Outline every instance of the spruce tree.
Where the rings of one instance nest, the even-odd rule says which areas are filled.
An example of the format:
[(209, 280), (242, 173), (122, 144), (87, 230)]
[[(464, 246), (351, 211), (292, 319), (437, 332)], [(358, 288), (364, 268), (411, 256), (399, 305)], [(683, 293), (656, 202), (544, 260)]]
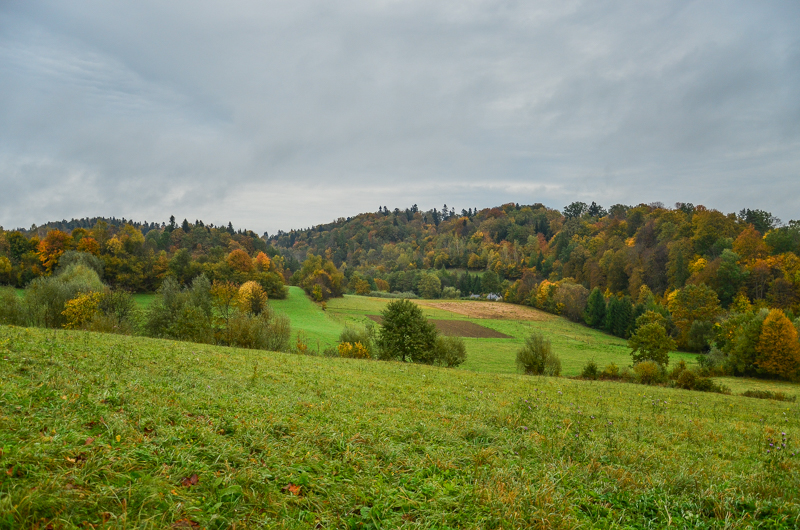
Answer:
[(587, 306), (584, 318), (587, 324), (588, 325), (593, 328), (601, 328), (605, 326), (606, 312), (606, 302), (600, 289), (595, 287), (590, 294), (587, 302)]

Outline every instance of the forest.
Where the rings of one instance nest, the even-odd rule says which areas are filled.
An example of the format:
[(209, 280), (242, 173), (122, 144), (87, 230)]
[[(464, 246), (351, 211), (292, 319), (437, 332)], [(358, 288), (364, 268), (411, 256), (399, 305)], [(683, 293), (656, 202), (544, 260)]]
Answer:
[(746, 209), (731, 214), (684, 202), (669, 208), (660, 203), (603, 207), (595, 203), (572, 202), (561, 211), (540, 204), (524, 205), (512, 203), (480, 210), (430, 209), (380, 207), (375, 211), (304, 229), (259, 236), (252, 231), (174, 220), (162, 224), (98, 218), (56, 222), (25, 230), (0, 231), (0, 283), (21, 288), (63, 271), (65, 263), (90, 262), (103, 283), (120, 292), (157, 292), (168, 281), (169, 292), (190, 292), (196, 282), (207, 286), (257, 284), (268, 298), (285, 298), (285, 284), (299, 285), (318, 303), (346, 292), (373, 296), (414, 298), (500, 297), (506, 302), (529, 305), (633, 341), (673, 341), (677, 349), (704, 353), (702, 361), (711, 372), (795, 379), (800, 367), (800, 221), (782, 222), (767, 211)]

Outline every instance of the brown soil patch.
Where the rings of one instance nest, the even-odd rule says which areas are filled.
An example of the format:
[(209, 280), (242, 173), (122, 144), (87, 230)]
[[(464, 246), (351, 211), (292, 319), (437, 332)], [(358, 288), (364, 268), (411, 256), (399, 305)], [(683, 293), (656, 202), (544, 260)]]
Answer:
[[(428, 319), (437, 329), (442, 335), (472, 338), (512, 338), (512, 337), (492, 329), (468, 321), (456, 320), (450, 320)], [(367, 317), (380, 324), (383, 318), (379, 315), (367, 315)]]
[(454, 302), (414, 301), (420, 305), (445, 310), (472, 318), (481, 319), (494, 319), (536, 321), (549, 321), (558, 317), (530, 307), (513, 304), (497, 302), (470, 301)]

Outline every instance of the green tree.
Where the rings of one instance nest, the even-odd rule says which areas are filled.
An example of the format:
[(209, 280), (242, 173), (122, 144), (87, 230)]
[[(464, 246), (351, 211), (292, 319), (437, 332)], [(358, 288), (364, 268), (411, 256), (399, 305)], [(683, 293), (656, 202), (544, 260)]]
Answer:
[(441, 291), (441, 281), (437, 275), (433, 274), (426, 274), (422, 274), (418, 284), (418, 289), (422, 297), (427, 299), (439, 298)]
[(667, 365), (669, 361), (669, 351), (675, 349), (676, 345), (675, 341), (669, 337), (664, 327), (660, 324), (656, 322), (649, 322), (640, 326), (628, 341), (628, 346), (632, 349), (631, 356), (634, 363), (637, 363), (649, 360), (657, 363), (663, 366)]
[(599, 328), (604, 327), (606, 315), (606, 302), (604, 297), (599, 288), (595, 287), (590, 294), (587, 303), (587, 305), (584, 317), (586, 324), (593, 328)]
[(402, 299), (388, 303), (382, 314), (382, 320), (377, 342), (380, 352), (380, 358), (386, 360), (396, 360), (426, 363), (431, 364), (434, 360), (434, 348), (437, 335), (436, 329), (424, 316), (420, 307), (410, 301)]

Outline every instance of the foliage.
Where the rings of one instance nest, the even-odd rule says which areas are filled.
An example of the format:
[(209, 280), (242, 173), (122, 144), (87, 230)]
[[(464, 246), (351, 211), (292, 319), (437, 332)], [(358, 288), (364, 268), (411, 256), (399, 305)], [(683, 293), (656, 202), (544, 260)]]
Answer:
[(600, 371), (597, 364), (593, 359), (589, 359), (584, 366), (581, 373), (581, 378), (586, 379), (594, 380), (598, 378)]
[(258, 315), (264, 311), (267, 307), (267, 295), (263, 288), (257, 283), (251, 280), (241, 285), (238, 290), (237, 298), (238, 306), (243, 312)]
[(380, 358), (386, 360), (396, 360), (430, 364), (434, 363), (434, 349), (437, 333), (435, 328), (423, 315), (419, 306), (407, 300), (397, 300), (387, 304), (385, 309), (381, 312), (382, 319), (377, 341)]
[(88, 293), (82, 293), (66, 302), (64, 311), (62, 313), (66, 320), (64, 327), (68, 329), (82, 329), (97, 315), (102, 294), (98, 292), (90, 292)]
[(669, 309), (678, 332), (677, 343), (679, 347), (689, 348), (689, 334), (693, 324), (697, 321), (713, 322), (720, 312), (719, 301), (716, 293), (703, 283), (698, 285), (689, 285), (670, 296)]
[(105, 288), (96, 272), (82, 264), (72, 264), (57, 275), (37, 278), (29, 284), (26, 290), (25, 301), (27, 315), (26, 322), (32, 325), (44, 327), (62, 327), (66, 322), (65, 310), (67, 302), (81, 294), (85, 294), (93, 292), (102, 292)]
[(767, 374), (783, 377), (789, 377), (796, 373), (800, 364), (800, 344), (797, 331), (791, 322), (781, 310), (776, 309), (769, 312), (762, 325), (758, 342), (755, 348), (758, 356), (754, 364)]
[(663, 365), (651, 360), (646, 360), (634, 364), (633, 369), (639, 382), (643, 384), (654, 384), (660, 382), (663, 378)]
[(292, 284), (299, 286), (316, 301), (320, 302), (329, 298), (341, 296), (344, 285), (344, 276), (330, 260), (318, 255), (310, 254), (303, 263), (301, 269), (294, 273), (292, 277)]
[(341, 342), (337, 347), (337, 351), (340, 357), (344, 358), (363, 359), (368, 359), (372, 357), (366, 347), (360, 342)]
[(422, 297), (430, 299), (439, 298), (442, 290), (442, 286), (439, 277), (434, 274), (423, 274), (420, 279), (418, 284), (418, 288)]
[[(359, 350), (363, 350), (364, 356), (358, 358), (371, 358), (376, 357), (375, 353), (375, 328), (370, 322), (366, 327), (361, 329), (350, 326), (345, 326), (339, 336), (339, 344), (349, 343), (351, 345), (359, 344)], [(344, 356), (339, 350), (340, 356)], [(351, 349), (356, 347), (352, 346)]]
[(557, 355), (553, 352), (550, 341), (541, 334), (534, 332), (526, 338), (524, 346), (517, 353), (516, 360), (519, 370), (528, 375), (539, 375), (556, 376), (560, 375), (561, 369), (561, 362)]
[(640, 363), (644, 361), (652, 361), (662, 366), (666, 366), (669, 362), (669, 351), (675, 349), (676, 343), (668, 336), (664, 327), (657, 322), (652, 322), (640, 326), (627, 342), (631, 350), (631, 357), (634, 363)]
[(467, 356), (465, 343), (460, 337), (446, 336), (436, 336), (434, 348), (433, 364), (449, 368), (455, 367), (465, 363)]
[(587, 325), (593, 328), (601, 328), (605, 327), (606, 309), (606, 301), (602, 293), (598, 287), (595, 287), (591, 292), (587, 300), (587, 305), (584, 316), (584, 319)]
[(7, 287), (0, 287), (0, 324), (7, 325), (13, 325), (20, 326), (25, 324), (26, 318), (24, 307), (22, 302), (13, 288)]
[(796, 402), (796, 396), (791, 396), (779, 391), (775, 392), (767, 390), (747, 390), (741, 394), (742, 396), (760, 399), (768, 399), (777, 401)]

